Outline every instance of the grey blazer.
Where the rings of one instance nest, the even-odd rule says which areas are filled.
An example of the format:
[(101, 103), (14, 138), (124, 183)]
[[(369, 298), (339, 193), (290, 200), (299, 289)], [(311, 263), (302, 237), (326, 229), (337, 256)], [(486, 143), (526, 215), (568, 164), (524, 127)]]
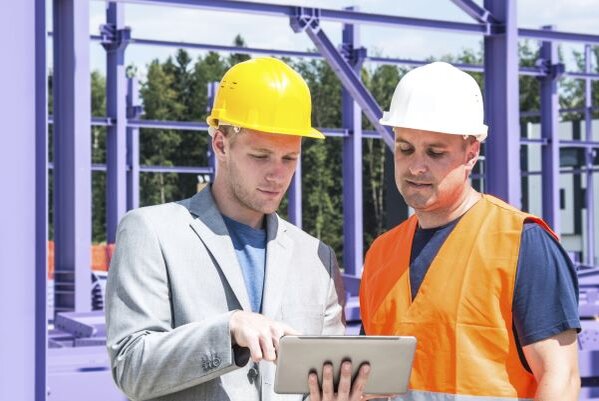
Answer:
[[(251, 310), (241, 270), (229, 235), (208, 187), (193, 197), (180, 202), (142, 208), (129, 212), (121, 221), (118, 230), (116, 248), (109, 273), (106, 291), (106, 312), (107, 346), (111, 361), (113, 378), (120, 389), (132, 400), (212, 401), (253, 400), (273, 401), (300, 400), (303, 396), (274, 394), (275, 364), (267, 362), (240, 364), (230, 338), (228, 323), (232, 310)], [(331, 248), (272, 213), (267, 216), (267, 251), (262, 313), (270, 318), (287, 323), (304, 334), (343, 334), (343, 292), (336, 259)]]

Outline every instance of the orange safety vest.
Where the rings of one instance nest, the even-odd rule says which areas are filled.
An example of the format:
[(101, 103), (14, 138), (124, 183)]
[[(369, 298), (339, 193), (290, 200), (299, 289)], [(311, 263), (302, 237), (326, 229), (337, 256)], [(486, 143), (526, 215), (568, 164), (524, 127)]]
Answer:
[(360, 307), (365, 332), (369, 335), (414, 335), (418, 341), (410, 383), (410, 391), (403, 399), (409, 400), (444, 401), (461, 400), (460, 396), (467, 396), (467, 400), (501, 401), (530, 399), (534, 397), (537, 385), (533, 375), (524, 368), (519, 358), (512, 328), (512, 304), (522, 229), (525, 221), (534, 221), (557, 238), (551, 229), (540, 219), (520, 211), (493, 196), (484, 196), (461, 218), (434, 258), (414, 300), (411, 299), (409, 268), (411, 247), (418, 220), (414, 215), (397, 227), (377, 238), (367, 253), (360, 289)]

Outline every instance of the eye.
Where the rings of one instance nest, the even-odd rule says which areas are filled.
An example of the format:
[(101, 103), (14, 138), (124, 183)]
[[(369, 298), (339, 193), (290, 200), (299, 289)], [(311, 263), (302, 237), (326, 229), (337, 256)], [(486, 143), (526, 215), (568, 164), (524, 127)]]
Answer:
[(413, 153), (413, 148), (411, 147), (402, 147), (401, 144), (398, 148), (398, 149), (401, 154), (408, 155)]
[(432, 150), (428, 150), (427, 153), (431, 158), (438, 158), (442, 157), (445, 153), (446, 152), (439, 152)]
[(267, 155), (257, 154), (250, 154), (250, 157), (254, 158), (252, 159), (263, 160), (267, 158)]

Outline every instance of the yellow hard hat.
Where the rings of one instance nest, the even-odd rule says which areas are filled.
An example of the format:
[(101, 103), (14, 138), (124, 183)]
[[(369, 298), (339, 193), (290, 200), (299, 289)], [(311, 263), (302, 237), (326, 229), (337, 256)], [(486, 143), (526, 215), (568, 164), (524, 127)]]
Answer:
[(225, 74), (220, 82), (211, 113), (206, 120), (209, 126), (213, 129), (219, 126), (219, 121), (227, 124), (270, 133), (302, 136), (323, 139), (325, 135), (311, 127), (311, 99), (308, 86), (299, 73), (278, 59), (268, 57), (247, 60), (231, 67)]

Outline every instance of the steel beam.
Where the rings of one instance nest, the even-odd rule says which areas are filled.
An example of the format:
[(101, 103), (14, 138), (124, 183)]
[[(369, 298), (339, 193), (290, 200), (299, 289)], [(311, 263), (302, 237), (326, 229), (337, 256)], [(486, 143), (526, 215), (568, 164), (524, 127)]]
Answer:
[[(47, 166), (48, 159), (48, 85), (47, 62), (47, 42), (46, 0), (35, 0), (35, 85), (36, 89), (35, 98), (35, 129), (36, 147), (35, 166), (36, 172), (35, 213), (36, 227), (35, 250), (35, 325), (35, 397), (35, 401), (45, 401), (47, 392), (46, 366), (47, 356), (47, 333), (48, 309), (47, 305), (48, 291), (48, 200), (49, 187)], [(13, 74), (6, 74), (9, 78), (13, 78)]]
[[(220, 84), (219, 81), (212, 81), (207, 84), (207, 104), (206, 111), (207, 115), (209, 115), (215, 100), (218, 90)], [(217, 166), (216, 159), (212, 145), (211, 139), (209, 139), (207, 145), (208, 166), (212, 168), (212, 172), (209, 174), (210, 182), (214, 182), (216, 176)]]
[(551, 30), (552, 31), (541, 29), (536, 30), (534, 29), (518, 29), (518, 36), (522, 38), (533, 39), (544, 41), (568, 41), (588, 43), (595, 44), (599, 44), (599, 35), (585, 34), (566, 32), (555, 31)]
[[(540, 104), (541, 114), (541, 137), (548, 142), (541, 148), (542, 168), (544, 173), (542, 177), (542, 206), (543, 218), (552, 229), (559, 235), (560, 231), (559, 182), (559, 150), (558, 115), (559, 103), (557, 88), (559, 75), (557, 73), (558, 56), (557, 51), (557, 44), (550, 41), (544, 41), (541, 45), (539, 63), (547, 69), (548, 74), (541, 78)], [(552, 29), (549, 25), (543, 29)]]
[[(137, 128), (128, 126), (126, 130), (127, 142), (127, 164), (129, 168), (127, 170), (127, 210), (131, 210), (139, 207), (139, 201), (140, 187), (139, 180), (140, 168), (139, 159), (140, 155), (139, 136), (139, 129)], [(141, 116), (142, 108), (140, 102), (139, 95), (138, 80), (135, 78), (129, 78), (127, 81), (127, 119), (132, 118), (137, 119)]]
[(364, 113), (390, 149), (394, 148), (394, 137), (390, 129), (380, 124), (379, 121), (382, 115), (382, 110), (374, 98), (362, 83), (350, 64), (341, 56), (335, 47), (319, 25), (319, 9), (310, 9), (297, 7), (295, 15), (290, 18), (290, 23), (295, 33), (305, 31), (308, 36), (323, 56), (338, 78), (343, 86), (351, 95), (359, 105)]
[[(363, 208), (362, 175), (362, 113), (360, 108), (347, 89), (342, 88), (342, 126), (351, 134), (343, 139), (343, 243), (343, 261), (345, 274), (360, 277), (363, 263)], [(342, 38), (342, 52), (346, 62), (350, 63), (355, 75), (359, 79), (365, 53), (364, 49), (359, 49), (359, 28), (351, 24), (344, 24)]]
[(74, 310), (80, 312), (89, 311), (91, 307), (91, 262), (90, 258), (91, 240), (91, 134), (90, 130), (91, 110), (89, 55), (89, 5), (88, 1), (70, 0), (53, 0), (54, 60), (54, 186), (54, 197), (55, 267), (55, 312)]
[(483, 23), (494, 23), (497, 21), (495, 19), (489, 11), (475, 3), (474, 1), (470, 0), (451, 0), (454, 4), (464, 11), (467, 14), (478, 22)]
[(3, 364), (0, 380), (0, 400), (43, 400), (45, 395), (45, 345), (46, 327), (45, 314), (46, 280), (45, 241), (47, 229), (45, 222), (45, 193), (38, 194), (38, 190), (45, 189), (46, 123), (45, 2), (40, 0), (24, 0), (17, 2), (0, 2), (0, 14), (5, 17), (0, 27), (0, 34), (4, 39), (2, 49), (5, 58), (0, 67), (0, 117), (2, 121), (2, 132), (0, 136), (0, 169), (2, 173), (3, 194), (0, 198), (0, 258), (0, 315), (3, 323), (0, 332), (0, 358)]
[[(421, 29), (434, 29), (466, 33), (489, 34), (488, 27), (483, 24), (477, 24), (396, 16), (390, 15), (331, 9), (321, 9), (322, 20), (349, 23), (374, 24), (395, 27), (409, 27)], [(250, 13), (275, 16), (294, 17), (296, 6), (228, 0), (135, 0), (130, 2), (159, 5), (178, 6), (225, 11)], [(108, 0), (112, 2), (123, 2), (123, 0)]]
[[(587, 148), (585, 152), (585, 162), (587, 171), (586, 178), (585, 204), (587, 213), (585, 226), (586, 232), (586, 240), (584, 256), (584, 260), (587, 265), (595, 265), (595, 202), (593, 172), (593, 162), (594, 158), (597, 153), (597, 149)], [(585, 79), (585, 88), (584, 92), (585, 106), (585, 138), (587, 142), (593, 142), (592, 123), (592, 101), (593, 97), (591, 79)], [(592, 71), (592, 51), (591, 47), (588, 43), (585, 47), (585, 73), (590, 74)]]
[(124, 59), (129, 31), (124, 25), (124, 4), (106, 3), (106, 24), (101, 27), (102, 35), (102, 44), (106, 51), (106, 108), (107, 116), (113, 123), (107, 128), (106, 149), (107, 170), (106, 175), (106, 234), (108, 243), (115, 243), (117, 226), (119, 221), (127, 210), (127, 113), (126, 102), (127, 92)]
[(521, 204), (520, 171), (519, 93), (518, 76), (518, 41), (516, 23), (516, 2), (512, 0), (485, 0), (484, 5), (503, 26), (505, 31), (502, 35), (488, 36), (484, 38), (485, 90), (485, 112), (489, 129), (489, 134), (485, 148), (486, 166), (486, 180), (485, 191), (500, 197), (514, 206), (520, 208)]
[(300, 228), (302, 228), (302, 167), (301, 158), (299, 158), (297, 163), (297, 167), (292, 179), (288, 194), (288, 218), (290, 222)]

